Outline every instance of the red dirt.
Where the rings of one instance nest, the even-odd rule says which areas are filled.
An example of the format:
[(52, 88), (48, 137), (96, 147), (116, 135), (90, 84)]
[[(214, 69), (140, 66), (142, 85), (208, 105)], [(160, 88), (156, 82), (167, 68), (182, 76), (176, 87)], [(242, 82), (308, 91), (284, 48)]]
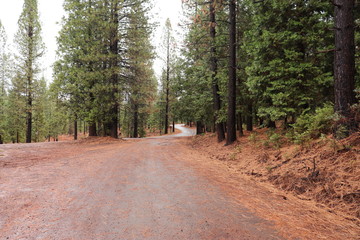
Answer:
[[(311, 239), (312, 232), (317, 232), (318, 236), (312, 239), (359, 239), (360, 233), (360, 199), (359, 195), (360, 183), (360, 134), (354, 134), (350, 138), (339, 141), (335, 141), (329, 137), (300, 146), (294, 145), (284, 142), (282, 147), (278, 149), (269, 147), (266, 138), (265, 129), (257, 130), (256, 139), (247, 132), (245, 137), (241, 137), (238, 142), (230, 146), (224, 146), (224, 143), (217, 143), (215, 134), (194, 137), (188, 144), (205, 155), (209, 166), (220, 166), (228, 171), (228, 175), (237, 178), (244, 178), (271, 191), (276, 193), (287, 202), (297, 203), (293, 206), (293, 214), (289, 213), (285, 216), (281, 216), (285, 221), (292, 222), (297, 226), (304, 226), (301, 231), (310, 233), (307, 239)], [(338, 235), (338, 228), (351, 233), (348, 237)], [(293, 217), (297, 218), (300, 214), (309, 218), (290, 219)], [(308, 211), (305, 210), (304, 205), (308, 206)], [(277, 218), (271, 214), (270, 219)], [(254, 210), (258, 207), (249, 206)], [(313, 169), (315, 160), (315, 170)]]
[(0, 228), (0, 239), (358, 239), (360, 229), (351, 222), (347, 222), (308, 201), (301, 200), (266, 184), (257, 184), (224, 162), (209, 157), (196, 149), (187, 147), (191, 139), (170, 137), (130, 140), (116, 140), (108, 138), (91, 138), (74, 142), (68, 142), (4, 145), (0, 147)]

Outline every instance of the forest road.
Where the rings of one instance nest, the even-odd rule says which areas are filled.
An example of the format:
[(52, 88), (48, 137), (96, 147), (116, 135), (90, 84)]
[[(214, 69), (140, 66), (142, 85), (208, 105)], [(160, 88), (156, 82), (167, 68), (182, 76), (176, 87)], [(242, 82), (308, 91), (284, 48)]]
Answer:
[(188, 152), (180, 137), (194, 134), (191, 130), (185, 129), (179, 136), (158, 137), (138, 140), (99, 142), (22, 144), (14, 145), (5, 145), (1, 147), (0, 170), (0, 239), (102, 239), (106, 240), (115, 239), (234, 239), (282, 239), (273, 228), (272, 224), (256, 216), (230, 196), (218, 185), (200, 174), (185, 161), (197, 157), (193, 152)]

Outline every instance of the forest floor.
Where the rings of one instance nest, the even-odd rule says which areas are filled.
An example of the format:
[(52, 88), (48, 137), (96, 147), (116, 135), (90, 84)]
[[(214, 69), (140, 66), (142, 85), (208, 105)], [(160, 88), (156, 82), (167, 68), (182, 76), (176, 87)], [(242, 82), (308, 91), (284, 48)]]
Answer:
[[(249, 142), (239, 147), (243, 138), (235, 145), (226, 147), (216, 143), (214, 136), (209, 135), (187, 138), (177, 137), (192, 134), (187, 129), (179, 135), (155, 137), (144, 139), (122, 140), (94, 137), (73, 141), (25, 144), (0, 145), (0, 239), (209, 239), (359, 239), (360, 229), (352, 210), (339, 215), (338, 210), (304, 197), (295, 196), (292, 192), (279, 189), (279, 184), (270, 184), (265, 176), (267, 172), (262, 173), (253, 167), (242, 168), (240, 158), (249, 161), (259, 162), (255, 156), (268, 153), (267, 163), (278, 161), (272, 159), (272, 150), (254, 146)], [(323, 172), (319, 162), (319, 177)], [(282, 166), (271, 170), (277, 172)], [(345, 193), (343, 197), (345, 202), (348, 197)]]
[[(252, 132), (247, 132), (232, 145), (226, 147), (223, 143), (218, 143), (215, 134), (210, 133), (192, 138), (188, 140), (188, 145), (207, 156), (207, 165), (212, 166), (219, 165), (226, 168), (229, 176), (244, 178), (277, 194), (283, 198), (284, 202), (298, 201), (298, 206), (294, 206), (304, 218), (300, 218), (296, 226), (307, 224), (325, 232), (333, 233), (337, 230), (329, 222), (333, 223), (338, 228), (345, 229), (358, 235), (356, 239), (360, 239), (360, 133), (355, 133), (350, 137), (337, 142), (330, 136), (325, 136), (321, 139), (308, 142), (301, 145), (294, 145), (285, 139), (275, 142), (270, 140), (266, 129), (256, 129)], [(302, 230), (310, 233), (315, 230), (310, 227)], [(302, 209), (304, 205), (308, 206), (309, 210)], [(321, 217), (327, 215), (326, 219)], [(287, 217), (283, 217), (286, 222)]]

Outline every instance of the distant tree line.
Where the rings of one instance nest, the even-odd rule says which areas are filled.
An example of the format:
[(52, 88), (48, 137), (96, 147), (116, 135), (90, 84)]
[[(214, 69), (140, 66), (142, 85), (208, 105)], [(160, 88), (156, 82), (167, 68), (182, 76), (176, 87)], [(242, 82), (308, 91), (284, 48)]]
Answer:
[(76, 140), (80, 131), (90, 136), (139, 137), (146, 135), (146, 129), (159, 128), (160, 116), (156, 101), (158, 97), (157, 82), (153, 70), (154, 49), (150, 41), (155, 25), (149, 22), (151, 5), (149, 0), (65, 0), (63, 5), (66, 13), (62, 21), (62, 28), (58, 37), (58, 59), (54, 65), (54, 78), (49, 86), (41, 75), (39, 60), (43, 55), (45, 48), (41, 38), (41, 27), (39, 19), (37, 0), (25, 0), (18, 24), (19, 29), (15, 37), (19, 53), (14, 56), (7, 50), (6, 33), (0, 23), (1, 44), (0, 121), (0, 142), (32, 142), (57, 139), (60, 134), (73, 134)]

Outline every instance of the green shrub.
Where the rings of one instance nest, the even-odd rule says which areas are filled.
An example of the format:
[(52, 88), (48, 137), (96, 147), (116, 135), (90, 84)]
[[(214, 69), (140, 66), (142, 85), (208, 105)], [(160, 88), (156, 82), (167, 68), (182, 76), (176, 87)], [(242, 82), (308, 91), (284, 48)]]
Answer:
[(295, 124), (292, 124), (293, 130), (293, 141), (296, 143), (302, 143), (312, 139), (320, 138), (321, 134), (326, 134), (331, 132), (333, 123), (334, 113), (333, 106), (330, 104), (326, 104), (321, 108), (316, 109), (314, 113), (310, 113), (302, 114), (297, 120)]
[(277, 133), (273, 130), (270, 130), (266, 132), (267, 136), (267, 140), (264, 140), (263, 142), (263, 146), (266, 147), (271, 147), (275, 149), (279, 149), (281, 147), (282, 141), (283, 138), (282, 138), (281, 134)]
[(248, 138), (250, 142), (255, 143), (258, 141), (257, 134), (258, 133), (254, 132), (253, 133), (252, 132)]
[(276, 133), (273, 133), (269, 138), (269, 140), (273, 145), (274, 148), (279, 149), (281, 146), (281, 139), (282, 139), (280, 134)]

